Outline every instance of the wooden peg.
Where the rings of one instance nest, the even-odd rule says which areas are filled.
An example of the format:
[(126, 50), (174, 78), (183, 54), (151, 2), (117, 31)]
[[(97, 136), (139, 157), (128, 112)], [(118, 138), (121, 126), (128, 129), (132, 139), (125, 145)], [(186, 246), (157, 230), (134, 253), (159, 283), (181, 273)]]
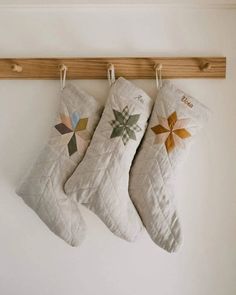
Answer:
[(163, 66), (160, 62), (159, 64), (155, 64), (154, 66), (154, 70), (157, 71), (163, 70), (162, 69)]
[(23, 71), (23, 67), (17, 64), (13, 64), (11, 67), (13, 72), (18, 72), (19, 73)]
[(59, 66), (59, 70), (62, 71), (68, 70), (67, 66), (63, 64), (60, 64)]
[(202, 63), (200, 67), (201, 71), (207, 71), (211, 69), (211, 64), (209, 62), (206, 62)]
[(116, 70), (115, 69), (114, 64), (110, 63), (108, 63), (107, 66), (107, 70), (112, 71)]

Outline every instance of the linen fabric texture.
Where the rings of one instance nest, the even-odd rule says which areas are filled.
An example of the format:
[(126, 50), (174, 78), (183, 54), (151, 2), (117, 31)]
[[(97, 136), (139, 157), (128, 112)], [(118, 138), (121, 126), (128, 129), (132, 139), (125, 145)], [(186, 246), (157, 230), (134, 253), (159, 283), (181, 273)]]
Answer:
[(76, 202), (72, 198), (68, 198), (64, 193), (63, 188), (65, 182), (82, 159), (88, 146), (93, 133), (101, 114), (102, 109), (98, 102), (93, 97), (69, 83), (61, 92), (61, 99), (54, 126), (52, 127), (49, 139), (38, 158), (18, 189), (17, 194), (22, 197), (26, 204), (34, 210), (51, 231), (71, 245), (76, 246), (80, 244), (84, 239), (86, 227)]
[(78, 201), (94, 212), (107, 226), (113, 233), (119, 237), (128, 241), (134, 241), (142, 230), (143, 226), (139, 216), (128, 194), (129, 172), (131, 164), (137, 148), (144, 134), (153, 104), (151, 98), (142, 90), (124, 78), (120, 77), (112, 86), (100, 121), (95, 131), (94, 135), (83, 160), (78, 166), (73, 174), (66, 183), (65, 190), (68, 195), (72, 195), (76, 197)]
[(131, 168), (129, 190), (130, 196), (152, 240), (162, 248), (169, 252), (173, 252), (177, 250), (182, 240), (181, 228), (176, 208), (174, 193), (174, 178), (176, 170), (184, 159), (191, 142), (199, 130), (203, 127), (207, 120), (209, 111), (206, 107), (197, 100), (178, 89), (168, 81), (164, 81), (162, 87), (158, 92), (148, 127), (144, 138)]

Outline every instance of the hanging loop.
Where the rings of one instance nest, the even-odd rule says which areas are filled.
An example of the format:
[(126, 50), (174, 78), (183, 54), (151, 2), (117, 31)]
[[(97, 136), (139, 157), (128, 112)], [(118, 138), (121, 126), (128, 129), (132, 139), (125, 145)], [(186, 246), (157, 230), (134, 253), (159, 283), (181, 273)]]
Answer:
[(59, 66), (60, 74), (60, 79), (61, 89), (62, 91), (65, 87), (66, 79), (66, 75), (68, 70), (67, 66), (66, 66), (63, 64)]
[(157, 89), (161, 88), (162, 86), (162, 74), (161, 70), (162, 72), (162, 67), (163, 67), (161, 63), (159, 64), (155, 64), (154, 68), (156, 76), (156, 81)]
[(115, 77), (115, 68), (113, 64), (108, 64), (107, 70), (107, 74), (108, 80), (110, 86), (114, 83), (116, 78)]

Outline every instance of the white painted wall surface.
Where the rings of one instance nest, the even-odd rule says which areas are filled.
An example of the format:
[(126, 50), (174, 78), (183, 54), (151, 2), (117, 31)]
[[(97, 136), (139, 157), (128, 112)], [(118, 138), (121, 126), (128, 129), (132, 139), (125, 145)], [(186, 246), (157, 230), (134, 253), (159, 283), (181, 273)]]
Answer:
[[(21, 178), (42, 147), (49, 133), (53, 112), (58, 102), (59, 81), (0, 81), (0, 295), (7, 295), (142, 295), (236, 295), (236, 140), (235, 136), (236, 112), (236, 10), (203, 9), (139, 8), (105, 8), (60, 9), (0, 9), (0, 57), (75, 56), (132, 56), (159, 55), (172, 56), (212, 55), (227, 56), (227, 80), (192, 79), (172, 81), (177, 85), (209, 106), (213, 113), (209, 122), (198, 138), (181, 173), (178, 177), (176, 196), (184, 234), (184, 244), (177, 254), (168, 254), (153, 244), (146, 233), (136, 243), (130, 244), (112, 235), (97, 217), (84, 208), (81, 209), (88, 226), (87, 238), (81, 248), (71, 248), (51, 233), (35, 214), (27, 207), (14, 191)], [(75, 83), (94, 95), (104, 102), (108, 91), (107, 81), (76, 81)], [(134, 81), (151, 95), (155, 98), (155, 81)]]

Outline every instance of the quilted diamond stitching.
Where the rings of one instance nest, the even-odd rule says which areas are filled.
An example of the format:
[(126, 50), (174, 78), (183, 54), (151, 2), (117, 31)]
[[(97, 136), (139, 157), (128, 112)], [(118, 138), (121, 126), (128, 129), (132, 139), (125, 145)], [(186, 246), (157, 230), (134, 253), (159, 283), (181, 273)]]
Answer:
[[(66, 147), (53, 149), (53, 141), (48, 143), (33, 167), (35, 178), (31, 178), (31, 173), (22, 185), (18, 191), (19, 195), (36, 211), (40, 218), (42, 216), (51, 230), (62, 237), (66, 241), (71, 244), (77, 243), (76, 239), (80, 238), (77, 229), (81, 230), (80, 227), (85, 227), (79, 211), (77, 211), (77, 216), (73, 218), (73, 222), (79, 223), (72, 227), (72, 215), (68, 216), (63, 215), (62, 208), (59, 203), (57, 192), (63, 193), (62, 186), (64, 183), (66, 175), (71, 174), (75, 168), (76, 163), (82, 158), (83, 154), (78, 152), (76, 157), (69, 158), (65, 153)], [(101, 111), (101, 108), (94, 98), (80, 91), (77, 91), (73, 86), (69, 86), (63, 94), (60, 109), (61, 110), (69, 114), (74, 110), (82, 108), (92, 114), (93, 117), (90, 126), (91, 131), (95, 128)], [(37, 192), (33, 192), (31, 188), (37, 181), (41, 181), (42, 177), (46, 177), (43, 181), (44, 188), (40, 190), (40, 196)], [(77, 205), (65, 197), (65, 206), (68, 208), (72, 208), (72, 204), (77, 207)], [(44, 211), (41, 215), (40, 208), (41, 204), (44, 204)], [(52, 218), (52, 213), (49, 209), (52, 205), (54, 206), (53, 211), (54, 218)], [(60, 233), (55, 229), (63, 223), (63, 228), (59, 229)], [(51, 168), (48, 170), (44, 169), (45, 165)], [(49, 158), (48, 153), (50, 151), (50, 160), (46, 160)], [(38, 170), (38, 178), (35, 173)], [(64, 164), (68, 165), (66, 168)], [(52, 138), (54, 136), (52, 132)], [(58, 187), (58, 181), (60, 182)], [(52, 193), (50, 197), (49, 193)], [(49, 192), (49, 187), (51, 188)], [(35, 207), (35, 202), (37, 203)]]

